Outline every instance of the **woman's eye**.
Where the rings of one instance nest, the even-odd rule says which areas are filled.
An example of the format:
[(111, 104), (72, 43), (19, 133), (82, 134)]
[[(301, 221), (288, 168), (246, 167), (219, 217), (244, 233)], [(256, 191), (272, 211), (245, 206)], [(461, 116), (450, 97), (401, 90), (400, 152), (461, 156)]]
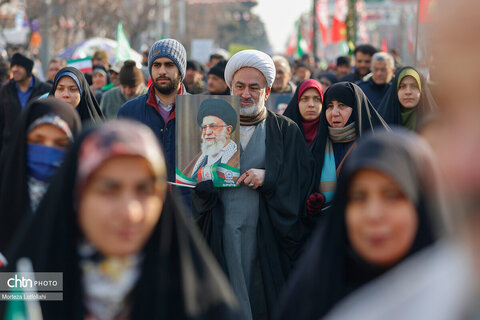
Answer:
[(57, 148), (63, 149), (66, 150), (68, 148), (69, 144), (68, 142), (58, 142), (55, 144)]
[(387, 191), (385, 194), (385, 198), (389, 200), (393, 201), (401, 199), (403, 199), (403, 194), (401, 192), (395, 191)]
[(149, 195), (153, 194), (155, 189), (155, 185), (152, 183), (150, 184), (144, 184), (138, 187), (137, 190), (139, 194), (144, 195)]

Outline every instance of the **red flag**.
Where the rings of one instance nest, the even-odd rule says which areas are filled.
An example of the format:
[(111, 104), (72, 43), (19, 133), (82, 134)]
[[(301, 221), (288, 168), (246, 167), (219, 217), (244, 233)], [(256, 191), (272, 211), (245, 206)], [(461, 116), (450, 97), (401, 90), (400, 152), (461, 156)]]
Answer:
[(419, 7), (419, 22), (421, 23), (428, 22), (430, 21), (436, 4), (436, 0), (420, 0)]
[(336, 0), (334, 18), (333, 17), (332, 29), (331, 42), (338, 42), (346, 40), (346, 18), (348, 11), (348, 5), (347, 0)]
[(322, 37), (322, 41), (324, 45), (328, 45), (329, 41), (328, 34), (328, 0), (318, 0), (316, 6), (315, 11), (316, 9), (316, 16), (318, 23), (319, 28), (321, 32)]
[(382, 49), (381, 51), (386, 53), (387, 51), (387, 41), (384, 39), (382, 39)]
[(290, 37), (288, 42), (286, 51), (286, 55), (290, 56), (294, 54), (296, 52), (297, 46), (297, 37), (295, 33), (292, 33)]

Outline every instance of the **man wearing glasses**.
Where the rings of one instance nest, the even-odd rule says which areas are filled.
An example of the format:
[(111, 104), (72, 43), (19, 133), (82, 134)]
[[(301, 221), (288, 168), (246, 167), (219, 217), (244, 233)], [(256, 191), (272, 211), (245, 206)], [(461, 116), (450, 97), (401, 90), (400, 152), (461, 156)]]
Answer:
[(240, 151), (237, 145), (231, 138), (232, 133), (236, 130), (238, 116), (232, 106), (226, 101), (218, 99), (207, 99), (201, 103), (197, 117), (197, 122), (201, 129), (201, 151), (187, 166), (184, 170), (184, 175), (200, 181), (211, 180), (211, 172), (210, 168), (214, 165), (222, 163), (226, 164), (234, 168), (240, 168)]

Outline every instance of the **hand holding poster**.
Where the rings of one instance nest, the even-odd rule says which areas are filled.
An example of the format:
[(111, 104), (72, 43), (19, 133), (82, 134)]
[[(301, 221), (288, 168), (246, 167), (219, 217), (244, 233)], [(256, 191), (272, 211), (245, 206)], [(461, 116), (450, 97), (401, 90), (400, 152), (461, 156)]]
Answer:
[(197, 96), (179, 96), (177, 100), (176, 117), (177, 121), (176, 130), (176, 183), (187, 185), (195, 185), (199, 182), (212, 180), (216, 187), (235, 187), (240, 174), (239, 115), (239, 97), (223, 96)]

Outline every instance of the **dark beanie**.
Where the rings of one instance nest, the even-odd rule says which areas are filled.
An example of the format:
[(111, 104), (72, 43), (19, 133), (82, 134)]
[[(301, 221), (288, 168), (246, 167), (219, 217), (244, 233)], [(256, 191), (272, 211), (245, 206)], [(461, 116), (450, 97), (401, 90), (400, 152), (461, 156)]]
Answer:
[(19, 53), (16, 53), (12, 56), (11, 61), (11, 66), (17, 65), (21, 66), (25, 68), (27, 73), (30, 76), (32, 74), (32, 70), (34, 65), (34, 61)]
[(221, 119), (228, 125), (232, 125), (232, 133), (235, 129), (237, 124), (238, 115), (233, 108), (227, 101), (219, 99), (205, 99), (200, 105), (199, 110), (197, 116), (197, 122), (200, 127), (203, 121), (203, 118), (207, 116), (215, 116)]
[(193, 69), (195, 71), (202, 73), (204, 72), (203, 65), (202, 67), (201, 63), (195, 60), (188, 60), (187, 62), (186, 69)]
[(124, 86), (133, 87), (135, 87), (139, 85), (144, 82), (144, 77), (143, 73), (140, 69), (136, 67), (136, 62), (132, 60), (128, 60), (126, 61), (125, 61), (123, 66), (120, 71), (119, 76), (120, 84)]
[(209, 75), (212, 74), (217, 76), (221, 78), (222, 79), (224, 79), (224, 75), (225, 69), (227, 62), (227, 60), (224, 60), (222, 59), (210, 69), (208, 73)]

